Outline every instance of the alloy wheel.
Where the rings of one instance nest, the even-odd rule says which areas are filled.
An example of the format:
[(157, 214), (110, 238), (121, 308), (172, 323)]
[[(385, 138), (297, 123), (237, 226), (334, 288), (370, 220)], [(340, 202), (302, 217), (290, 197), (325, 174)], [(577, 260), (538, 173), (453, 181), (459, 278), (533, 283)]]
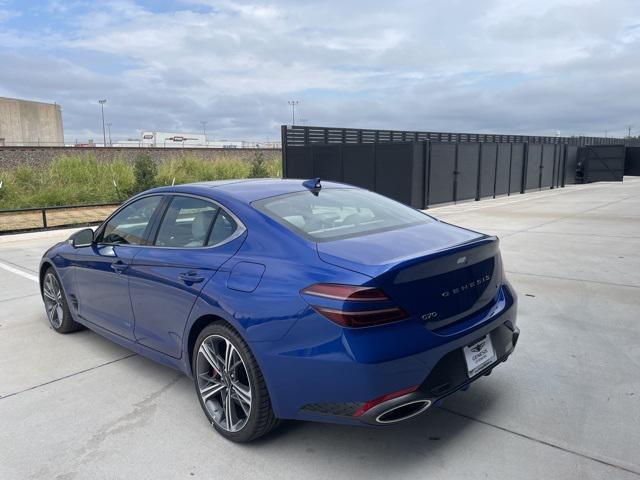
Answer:
[(44, 280), (43, 287), (43, 292), (44, 300), (48, 317), (51, 324), (54, 328), (60, 328), (64, 318), (64, 313), (62, 291), (59, 282), (53, 273), (47, 273)]
[(215, 424), (220, 428), (229, 432), (238, 432), (246, 425), (250, 417), (252, 400), (252, 390), (246, 366), (238, 351), (232, 343), (224, 337), (219, 335), (211, 335), (204, 339), (199, 348), (196, 363), (196, 370), (198, 390), (203, 404)]

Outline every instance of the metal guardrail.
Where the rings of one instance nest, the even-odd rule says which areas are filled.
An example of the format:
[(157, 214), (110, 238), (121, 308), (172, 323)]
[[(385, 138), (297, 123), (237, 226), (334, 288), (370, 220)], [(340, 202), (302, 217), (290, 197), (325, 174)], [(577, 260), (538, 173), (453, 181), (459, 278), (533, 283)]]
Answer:
[[(102, 222), (105, 218), (89, 218), (88, 220), (86, 215), (82, 215), (82, 210), (112, 207), (117, 208), (122, 202), (108, 202), (106, 203), (101, 203), (55, 206), (22, 208), (18, 209), (6, 209), (0, 210), (0, 235), (4, 234), (43, 230), (95, 224)], [(51, 222), (47, 212), (57, 212), (65, 210), (70, 211), (68, 218), (61, 221), (57, 221)], [(20, 222), (18, 219), (22, 216), (27, 216), (30, 214), (39, 214), (40, 223), (35, 225), (35, 218), (25, 221)], [(8, 217), (14, 219), (7, 222), (3, 220)]]

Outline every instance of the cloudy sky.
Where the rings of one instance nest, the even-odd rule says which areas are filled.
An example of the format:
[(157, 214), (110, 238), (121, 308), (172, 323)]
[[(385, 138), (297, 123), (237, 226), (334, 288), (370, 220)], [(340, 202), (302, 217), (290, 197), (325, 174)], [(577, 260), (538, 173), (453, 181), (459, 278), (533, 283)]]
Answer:
[(99, 98), (108, 98), (105, 113), (115, 138), (138, 137), (140, 130), (201, 131), (201, 121), (207, 121), (207, 134), (212, 138), (259, 140), (278, 139), (280, 123), (291, 123), (290, 99), (299, 100), (297, 115), (311, 125), (420, 130), (542, 134), (587, 134), (621, 136), (631, 124), (635, 135), (640, 129), (640, 0), (407, 0), (391, 1), (367, 0), (307, 2), (292, 0), (258, 2), (202, 0), (163, 1), (0, 0), (0, 95), (61, 103), (67, 141), (101, 137)]

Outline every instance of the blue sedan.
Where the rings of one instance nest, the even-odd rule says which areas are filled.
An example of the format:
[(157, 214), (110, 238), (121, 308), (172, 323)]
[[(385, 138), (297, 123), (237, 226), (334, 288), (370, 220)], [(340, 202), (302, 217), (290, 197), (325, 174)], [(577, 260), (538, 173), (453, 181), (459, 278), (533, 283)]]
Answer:
[(388, 425), (420, 415), (445, 397), (492, 371), (512, 353), (520, 333), (516, 325), (516, 295), (504, 275), (497, 238), (441, 222), (425, 214), (370, 191), (333, 182), (263, 179), (207, 182), (153, 189), (132, 197), (95, 230), (83, 229), (45, 252), (40, 265), (40, 286), (50, 324), (55, 331), (67, 334), (85, 326), (133, 351), (187, 374), (192, 378), (201, 407), (213, 427), (230, 441), (247, 442), (268, 433), (284, 418), (349, 424)]

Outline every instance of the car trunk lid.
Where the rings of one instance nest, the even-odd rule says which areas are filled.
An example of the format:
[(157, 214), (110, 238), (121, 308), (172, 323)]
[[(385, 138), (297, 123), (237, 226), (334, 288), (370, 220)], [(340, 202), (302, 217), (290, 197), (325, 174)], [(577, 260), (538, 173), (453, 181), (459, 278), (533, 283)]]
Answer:
[(459, 320), (489, 304), (495, 297), (502, 280), (501, 275), (502, 269), (497, 238), (488, 236), (441, 222), (434, 222), (428, 224), (330, 242), (318, 243), (319, 257), (326, 262), (366, 274), (373, 278), (371, 284), (383, 289), (391, 299), (411, 315), (422, 320), (432, 329), (440, 328)]

